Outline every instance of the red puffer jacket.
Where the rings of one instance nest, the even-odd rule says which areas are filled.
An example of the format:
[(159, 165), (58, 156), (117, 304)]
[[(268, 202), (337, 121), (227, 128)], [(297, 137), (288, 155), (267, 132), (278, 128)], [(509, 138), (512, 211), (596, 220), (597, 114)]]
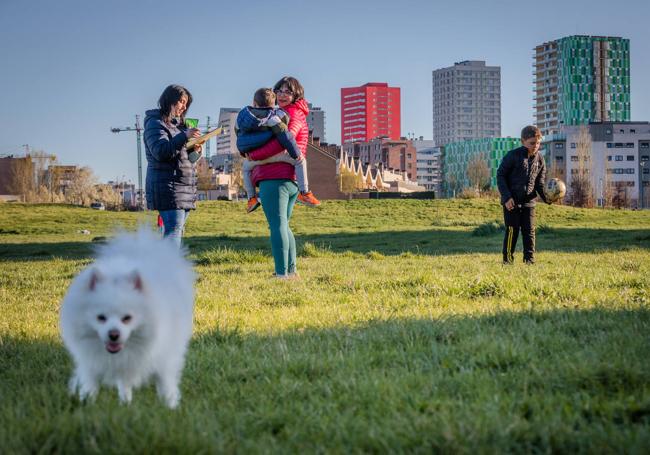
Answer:
[[(306, 116), (309, 112), (307, 100), (302, 99), (282, 108), (289, 114), (290, 118), (288, 126), (289, 131), (294, 135), (296, 142), (303, 155), (306, 156), (306, 152), (308, 139), (308, 128)], [(296, 180), (294, 167), (290, 164), (282, 162), (261, 165), (254, 167), (251, 174), (253, 185), (257, 185), (261, 180), (284, 179)], [(284, 149), (277, 139), (274, 138), (262, 146), (249, 153), (249, 157), (254, 160), (262, 160), (284, 151)]]

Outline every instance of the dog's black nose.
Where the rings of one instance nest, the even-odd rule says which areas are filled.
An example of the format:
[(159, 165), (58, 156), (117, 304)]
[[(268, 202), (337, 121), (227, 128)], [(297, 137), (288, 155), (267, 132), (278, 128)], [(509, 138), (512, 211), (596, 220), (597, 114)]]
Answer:
[(119, 330), (115, 329), (108, 331), (108, 336), (111, 341), (117, 341), (119, 338), (120, 334)]

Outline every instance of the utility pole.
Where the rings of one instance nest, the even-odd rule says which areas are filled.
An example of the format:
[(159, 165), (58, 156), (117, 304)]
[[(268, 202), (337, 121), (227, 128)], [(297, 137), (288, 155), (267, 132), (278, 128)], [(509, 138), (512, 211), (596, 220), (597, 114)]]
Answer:
[[(211, 155), (210, 150), (210, 141), (209, 139), (206, 143), (206, 149), (205, 158), (208, 164), (209, 167), (210, 165), (210, 159)], [(207, 122), (206, 122), (204, 134), (208, 132), (210, 128), (210, 116), (207, 116)]]
[(110, 132), (117, 133), (124, 131), (136, 131), (137, 147), (137, 153), (138, 175), (138, 204), (140, 210), (144, 210), (144, 198), (142, 182), (142, 163), (141, 140), (142, 133), (143, 129), (140, 125), (140, 116), (135, 114), (135, 124), (133, 128), (129, 126), (121, 128), (116, 128), (112, 127)]

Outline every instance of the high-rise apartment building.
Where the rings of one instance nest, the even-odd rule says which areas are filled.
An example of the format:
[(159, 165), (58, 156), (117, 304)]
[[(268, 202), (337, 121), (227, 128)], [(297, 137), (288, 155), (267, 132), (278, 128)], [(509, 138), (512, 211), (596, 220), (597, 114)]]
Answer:
[(393, 140), (399, 140), (401, 135), (400, 98), (400, 87), (389, 87), (387, 83), (368, 83), (358, 87), (341, 88), (341, 144), (357, 141), (369, 141), (378, 137), (387, 137)]
[(534, 48), (534, 114), (535, 122), (545, 136), (559, 134), (563, 124), (568, 126), (587, 124), (591, 121), (630, 121), (630, 63), (629, 40), (620, 37), (586, 36), (575, 35), (544, 43)]
[(500, 66), (486, 66), (485, 61), (461, 61), (453, 66), (432, 71), (433, 103), (433, 140), (437, 146), (466, 140), (496, 137), (501, 136), (501, 117)]
[(325, 133), (325, 112), (319, 107), (314, 106), (310, 103), (308, 104), (309, 110), (307, 117), (307, 122), (308, 126), (313, 138), (316, 138), (320, 140), (320, 142), (326, 142)]
[(238, 152), (236, 145), (236, 136), (235, 131), (236, 119), (240, 109), (234, 108), (221, 108), (219, 115), (218, 126), (224, 128), (223, 134), (217, 136), (216, 140), (217, 144), (217, 148), (216, 155), (230, 155)]

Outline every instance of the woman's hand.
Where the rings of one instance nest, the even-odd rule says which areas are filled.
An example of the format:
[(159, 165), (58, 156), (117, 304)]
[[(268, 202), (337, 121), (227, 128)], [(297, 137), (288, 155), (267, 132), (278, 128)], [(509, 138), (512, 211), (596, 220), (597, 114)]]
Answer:
[(202, 153), (202, 144), (198, 144), (193, 147), (193, 151), (197, 152), (198, 153)]
[(200, 137), (200, 130), (197, 128), (190, 128), (185, 131), (185, 132), (187, 139), (196, 138)]

